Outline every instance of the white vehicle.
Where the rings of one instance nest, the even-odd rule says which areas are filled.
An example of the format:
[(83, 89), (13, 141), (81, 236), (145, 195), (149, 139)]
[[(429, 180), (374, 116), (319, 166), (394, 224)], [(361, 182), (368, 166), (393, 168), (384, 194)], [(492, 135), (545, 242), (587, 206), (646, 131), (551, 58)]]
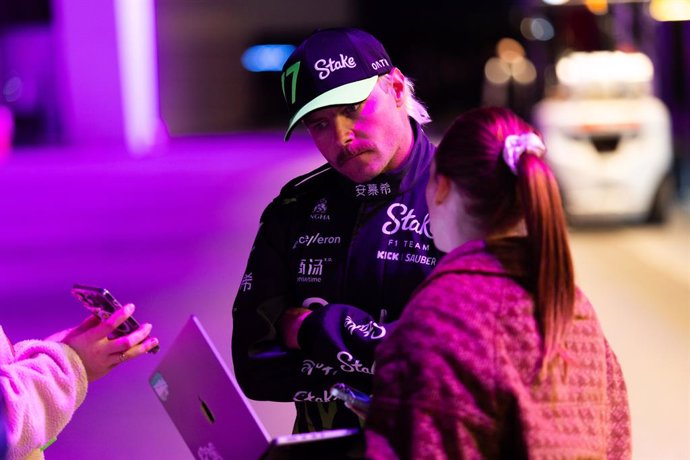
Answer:
[(670, 116), (663, 102), (651, 95), (653, 68), (650, 60), (643, 53), (599, 52), (572, 53), (558, 62), (556, 69), (559, 81), (558, 96), (545, 98), (534, 107), (533, 120), (544, 136), (548, 151), (547, 158), (559, 181), (563, 197), (565, 210), (571, 222), (603, 221), (618, 222), (630, 221), (659, 223), (664, 221), (674, 197), (674, 187), (671, 171), (673, 157)]

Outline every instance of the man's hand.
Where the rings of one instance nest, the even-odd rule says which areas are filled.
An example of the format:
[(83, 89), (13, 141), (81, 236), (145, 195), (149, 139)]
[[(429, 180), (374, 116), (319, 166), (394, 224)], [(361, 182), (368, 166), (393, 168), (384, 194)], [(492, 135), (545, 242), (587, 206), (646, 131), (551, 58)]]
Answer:
[(306, 308), (287, 308), (284, 312), (280, 321), (280, 328), (284, 345), (289, 348), (296, 349), (300, 349), (298, 342), (298, 333), (303, 321), (312, 311)]

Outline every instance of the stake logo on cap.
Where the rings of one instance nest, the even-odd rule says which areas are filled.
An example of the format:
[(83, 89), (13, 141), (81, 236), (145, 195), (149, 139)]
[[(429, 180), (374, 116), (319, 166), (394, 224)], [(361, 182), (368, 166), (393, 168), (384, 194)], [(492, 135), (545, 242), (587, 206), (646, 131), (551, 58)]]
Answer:
[(318, 29), (300, 44), (284, 64), (281, 79), (282, 90), (290, 113), (289, 125), (285, 135), (285, 140), (289, 139), (291, 133), (297, 123), (306, 115), (315, 110), (330, 106), (359, 103), (367, 98), (375, 86), (378, 76), (388, 73), (393, 68), (390, 58), (381, 43), (371, 35), (359, 29), (348, 28)]

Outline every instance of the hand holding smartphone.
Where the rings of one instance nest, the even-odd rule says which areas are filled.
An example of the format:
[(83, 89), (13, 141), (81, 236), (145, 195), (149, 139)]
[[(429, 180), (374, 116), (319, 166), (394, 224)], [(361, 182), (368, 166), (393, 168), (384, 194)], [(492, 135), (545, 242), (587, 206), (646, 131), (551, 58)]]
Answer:
[[(86, 308), (95, 316), (96, 316), (102, 321), (106, 320), (115, 312), (123, 307), (107, 289), (97, 287), (75, 284), (71, 290), (71, 294)], [(138, 329), (140, 325), (131, 315), (127, 320), (117, 327), (109, 337), (111, 339), (127, 335)], [(147, 353), (156, 353), (161, 348), (157, 345)]]

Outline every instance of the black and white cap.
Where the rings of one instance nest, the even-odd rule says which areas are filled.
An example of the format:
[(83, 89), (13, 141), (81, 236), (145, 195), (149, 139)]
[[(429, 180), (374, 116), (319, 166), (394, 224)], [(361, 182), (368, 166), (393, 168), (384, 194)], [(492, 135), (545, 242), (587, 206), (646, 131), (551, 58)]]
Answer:
[(285, 140), (289, 139), (291, 133), (297, 123), (308, 113), (328, 106), (358, 103), (366, 99), (375, 86), (378, 76), (388, 73), (393, 67), (389, 56), (381, 43), (369, 33), (353, 28), (333, 28), (316, 30), (298, 46), (284, 64), (281, 76), (281, 85), (291, 118), (285, 136)]

